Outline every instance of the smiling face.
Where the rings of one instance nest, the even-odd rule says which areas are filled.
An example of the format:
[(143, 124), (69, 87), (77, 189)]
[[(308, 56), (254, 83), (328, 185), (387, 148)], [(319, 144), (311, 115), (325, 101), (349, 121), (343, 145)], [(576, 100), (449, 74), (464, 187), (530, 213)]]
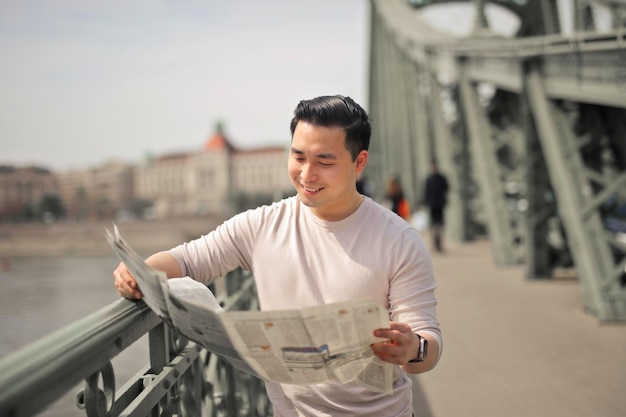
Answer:
[(302, 202), (310, 208), (315, 215), (327, 221), (338, 221), (352, 214), (358, 207), (362, 201), (362, 196), (356, 191), (356, 181), (358, 174), (362, 172), (367, 162), (368, 154), (367, 150), (362, 150), (354, 161), (345, 145), (346, 135), (342, 128), (317, 126), (306, 122), (300, 121), (297, 125), (293, 135), (288, 165), (288, 171), (292, 182)]

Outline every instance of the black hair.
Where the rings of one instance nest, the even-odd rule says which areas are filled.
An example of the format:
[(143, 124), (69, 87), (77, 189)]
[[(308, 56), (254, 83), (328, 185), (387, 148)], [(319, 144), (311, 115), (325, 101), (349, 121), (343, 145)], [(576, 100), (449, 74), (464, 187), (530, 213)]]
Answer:
[(294, 115), (290, 125), (291, 135), (293, 137), (298, 122), (303, 121), (316, 126), (331, 127), (340, 127), (345, 131), (346, 135), (345, 146), (350, 153), (354, 162), (361, 150), (368, 150), (371, 136), (371, 127), (369, 117), (366, 111), (351, 98), (339, 95), (332, 96), (322, 96), (307, 100), (300, 101), (294, 111)]

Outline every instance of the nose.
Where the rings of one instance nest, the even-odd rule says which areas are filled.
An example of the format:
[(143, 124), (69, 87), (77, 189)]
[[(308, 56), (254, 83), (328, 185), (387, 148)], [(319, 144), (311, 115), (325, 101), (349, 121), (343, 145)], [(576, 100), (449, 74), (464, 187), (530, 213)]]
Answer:
[(316, 168), (315, 168), (314, 164), (312, 164), (306, 163), (308, 164), (303, 164), (302, 167), (300, 175), (303, 182), (306, 183), (315, 182), (319, 179)]

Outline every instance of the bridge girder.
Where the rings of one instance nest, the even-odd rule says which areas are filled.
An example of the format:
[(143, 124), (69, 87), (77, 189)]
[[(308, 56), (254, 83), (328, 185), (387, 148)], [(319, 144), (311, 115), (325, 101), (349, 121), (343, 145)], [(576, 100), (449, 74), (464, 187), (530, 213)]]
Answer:
[[(534, 36), (557, 33), (561, 30), (557, 12), (556, 0), (466, 0), (465, 3), (473, 3), (475, 6), (476, 14), (475, 18), (476, 30), (487, 28), (487, 21), (484, 9), (487, 3), (489, 3), (500, 6), (510, 11), (519, 17), (521, 24), (516, 36)], [(429, 6), (453, 3), (463, 3), (463, 1), (455, 0), (407, 0), (408, 4), (417, 9), (425, 8)]]
[[(496, 262), (502, 265), (525, 262), (528, 277), (551, 277), (557, 268), (574, 266), (582, 289), (585, 309), (602, 320), (626, 320), (626, 245), (607, 225), (611, 209), (622, 204), (626, 206), (626, 141), (626, 52), (620, 31), (605, 33), (581, 33), (568, 37), (558, 35), (512, 39), (481, 36), (458, 40), (441, 34), (421, 22), (407, 2), (396, 0), (372, 0), (372, 43), (370, 93), (370, 105), (377, 137), (393, 133), (394, 142), (386, 145), (410, 148), (414, 161), (402, 160), (402, 170), (418, 189), (426, 169), (426, 161), (419, 154), (434, 155), (450, 177), (454, 196), (447, 211), (450, 233), (462, 239), (470, 239), (483, 227), (487, 230)], [(382, 178), (398, 163), (392, 155), (402, 155), (402, 149), (384, 149), (380, 160), (373, 151), (371, 159), (376, 174)], [(490, 98), (481, 93), (481, 86), (490, 86), (495, 92)]]

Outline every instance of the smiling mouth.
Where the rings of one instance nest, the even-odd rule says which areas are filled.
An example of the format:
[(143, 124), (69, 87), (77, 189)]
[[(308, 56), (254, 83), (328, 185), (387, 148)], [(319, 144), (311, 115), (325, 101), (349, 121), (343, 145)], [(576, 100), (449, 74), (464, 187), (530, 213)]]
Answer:
[(323, 187), (308, 187), (301, 184), (302, 189), (306, 192), (309, 193), (315, 193), (323, 189)]

